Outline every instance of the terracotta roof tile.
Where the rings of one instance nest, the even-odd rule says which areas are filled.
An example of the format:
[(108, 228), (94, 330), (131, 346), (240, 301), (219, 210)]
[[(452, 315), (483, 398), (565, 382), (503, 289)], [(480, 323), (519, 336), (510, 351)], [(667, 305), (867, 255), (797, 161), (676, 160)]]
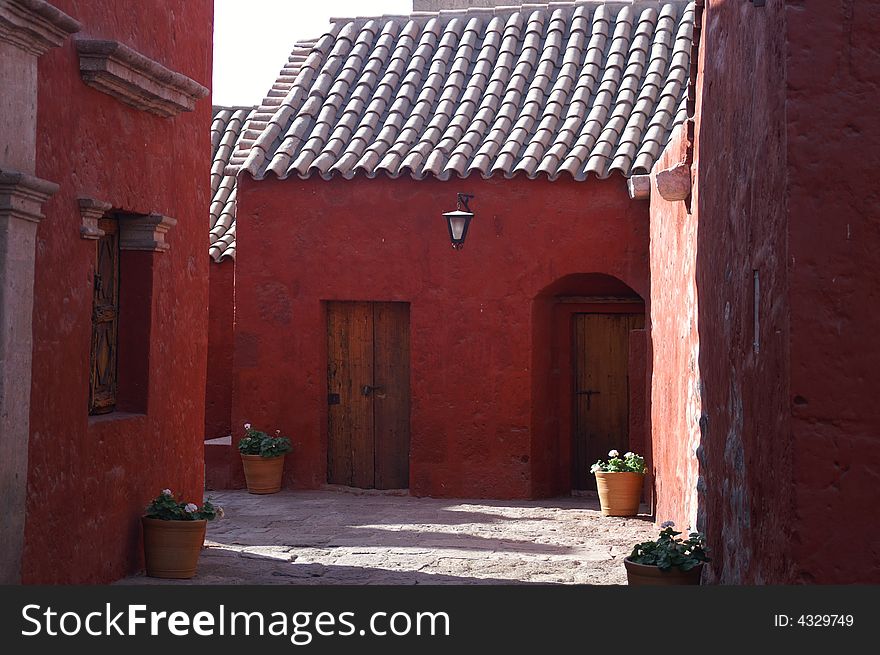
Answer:
[(212, 197), (210, 208), (209, 254), (213, 260), (218, 262), (227, 257), (235, 258), (235, 219), (236, 197), (236, 177), (225, 174), (225, 169), (229, 162), (235, 147), (244, 133), (249, 120), (255, 113), (254, 107), (214, 107), (211, 129), (211, 138), (213, 153), (211, 176), (211, 191)]
[(625, 176), (647, 173), (662, 150), (673, 128), (687, 119), (686, 98), (694, 15), (693, 3), (682, 0), (635, 0), (609, 3), (583, 0), (571, 2), (416, 13), (412, 15), (333, 20), (327, 33), (317, 40), (299, 43), (228, 160), (226, 172), (232, 175), (244, 170), (259, 180), (271, 172), (279, 177), (408, 175), (418, 179), (428, 175), (443, 179), (470, 174), (548, 176), (551, 180), (564, 173), (580, 181), (591, 175), (606, 177), (616, 171)]
[[(297, 155), (314, 127), (314, 117), (302, 111), (304, 103), (310, 99), (309, 92), (327, 55), (336, 44), (338, 31), (332, 29), (318, 40), (298, 41), (260, 107), (214, 107), (214, 116), (211, 126), (211, 141), (213, 152), (211, 171), (210, 240), (209, 253), (212, 259), (218, 262), (227, 257), (235, 259), (236, 193), (236, 177), (228, 172), (234, 170), (253, 154), (254, 162), (267, 150), (272, 150), (271, 171), (277, 175), (287, 175), (289, 171), (287, 164)], [(315, 116), (319, 113), (325, 103), (317, 99), (313, 103)], [(268, 132), (274, 140), (270, 146)], [(262, 137), (259, 147), (255, 142)]]

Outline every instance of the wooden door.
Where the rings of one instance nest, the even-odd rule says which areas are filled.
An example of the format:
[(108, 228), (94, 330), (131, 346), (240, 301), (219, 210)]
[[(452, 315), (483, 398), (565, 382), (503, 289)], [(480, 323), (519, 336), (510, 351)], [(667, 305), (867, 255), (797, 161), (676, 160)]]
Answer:
[(89, 414), (102, 414), (111, 412), (115, 409), (117, 389), (117, 360), (119, 285), (119, 249), (117, 225), (115, 220), (105, 219), (100, 222), (100, 226), (104, 233), (97, 241), (96, 267), (94, 277), (94, 284), (90, 374)]
[(328, 326), (328, 483), (365, 488), (390, 489), (409, 488), (410, 402), (409, 349), (409, 303), (331, 302), (327, 304)]
[(644, 314), (575, 314), (573, 318), (573, 401), (572, 488), (577, 489), (595, 489), (595, 479), (589, 468), (599, 459), (607, 459), (608, 450), (617, 449), (622, 453), (628, 450), (629, 436), (629, 390), (628, 367), (629, 335), (631, 330), (642, 329), (644, 325)]

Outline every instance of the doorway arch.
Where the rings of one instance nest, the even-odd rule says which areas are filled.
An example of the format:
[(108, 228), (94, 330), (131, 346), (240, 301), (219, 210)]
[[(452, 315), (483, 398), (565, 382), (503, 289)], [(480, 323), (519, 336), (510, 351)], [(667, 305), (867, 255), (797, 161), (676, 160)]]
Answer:
[(604, 458), (609, 448), (639, 452), (648, 456), (647, 333), (645, 327), (645, 303), (643, 297), (619, 278), (601, 273), (578, 273), (562, 277), (545, 287), (533, 300), (532, 405), (532, 492), (535, 497), (566, 495), (573, 491), (596, 488), (588, 467), (600, 457)]

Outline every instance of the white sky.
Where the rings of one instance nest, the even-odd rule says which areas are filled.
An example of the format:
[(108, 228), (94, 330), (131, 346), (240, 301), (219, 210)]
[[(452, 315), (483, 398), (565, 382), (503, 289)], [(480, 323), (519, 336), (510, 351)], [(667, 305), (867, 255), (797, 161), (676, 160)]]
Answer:
[(255, 105), (261, 102), (285, 63), (296, 41), (318, 37), (326, 31), (330, 17), (347, 17), (392, 14), (409, 14), (412, 10), (412, 0), (214, 0), (215, 12), (214, 31), (213, 104), (226, 105)]

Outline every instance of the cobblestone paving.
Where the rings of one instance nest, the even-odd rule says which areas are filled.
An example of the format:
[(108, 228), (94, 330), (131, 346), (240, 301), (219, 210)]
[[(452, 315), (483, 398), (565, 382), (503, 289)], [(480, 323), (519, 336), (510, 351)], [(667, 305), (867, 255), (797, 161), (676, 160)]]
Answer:
[(623, 560), (635, 543), (654, 538), (656, 531), (648, 516), (621, 518), (601, 516), (596, 498), (576, 497), (537, 501), (456, 500), (334, 491), (287, 491), (262, 497), (242, 491), (209, 492), (208, 497), (226, 510), (225, 518), (210, 522), (197, 576), (187, 581), (170, 581), (134, 576), (121, 581), (125, 584), (501, 584), (521, 583), (626, 584)]

